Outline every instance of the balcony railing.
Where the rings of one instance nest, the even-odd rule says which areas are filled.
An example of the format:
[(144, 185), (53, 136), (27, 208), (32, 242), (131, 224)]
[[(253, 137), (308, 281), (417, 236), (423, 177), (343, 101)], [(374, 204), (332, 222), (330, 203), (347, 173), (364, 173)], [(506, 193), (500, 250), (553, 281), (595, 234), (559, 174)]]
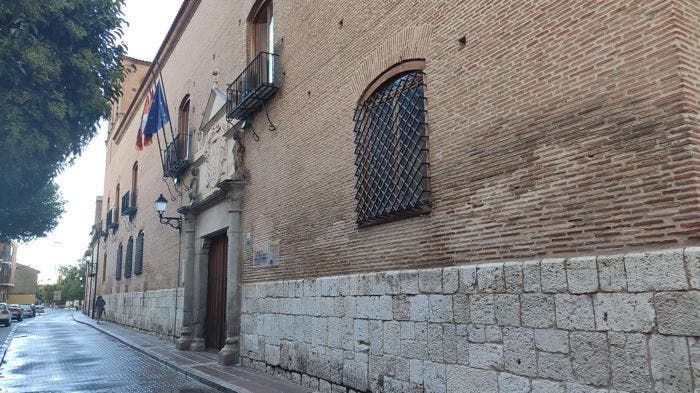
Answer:
[(118, 226), (118, 218), (117, 216), (113, 214), (113, 209), (109, 209), (107, 213), (105, 222), (106, 224), (106, 229), (111, 229), (115, 230)]
[(128, 191), (121, 197), (121, 215), (132, 217), (136, 212), (136, 208), (130, 204), (132, 199), (131, 197), (131, 193), (132, 192)]
[(3, 262), (1, 263), (0, 264), (0, 285), (12, 285), (11, 280), (11, 263)]
[(164, 177), (176, 177), (184, 171), (191, 162), (191, 156), (192, 154), (190, 149), (191, 143), (191, 136), (190, 132), (185, 134), (177, 135), (171, 143), (169, 143), (163, 151), (162, 157), (163, 161)]
[(277, 67), (279, 63), (277, 55), (266, 52), (260, 52), (228, 87), (227, 92), (227, 119), (243, 119), (256, 110), (278, 90), (279, 86)]
[(13, 248), (11, 243), (0, 243), (0, 260), (2, 260), (6, 262), (10, 262), (12, 259)]

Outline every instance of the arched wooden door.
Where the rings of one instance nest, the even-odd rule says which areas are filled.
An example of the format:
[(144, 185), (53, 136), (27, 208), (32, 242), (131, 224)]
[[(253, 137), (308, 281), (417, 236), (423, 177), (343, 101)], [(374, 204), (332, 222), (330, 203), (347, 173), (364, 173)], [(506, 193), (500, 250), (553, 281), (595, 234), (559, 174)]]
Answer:
[(227, 274), (227, 245), (228, 241), (227, 234), (225, 233), (211, 239), (211, 243), (209, 251), (208, 262), (207, 305), (205, 323), (205, 343), (207, 350), (213, 350), (217, 351), (224, 347), (226, 335), (226, 298), (227, 282), (226, 278)]

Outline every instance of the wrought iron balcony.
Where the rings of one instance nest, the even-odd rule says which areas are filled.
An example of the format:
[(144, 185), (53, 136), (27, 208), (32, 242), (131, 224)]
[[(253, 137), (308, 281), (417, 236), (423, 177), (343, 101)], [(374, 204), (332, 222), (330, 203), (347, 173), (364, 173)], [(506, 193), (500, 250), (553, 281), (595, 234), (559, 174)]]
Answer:
[(11, 263), (7, 262), (3, 262), (1, 263), (0, 264), (0, 285), (5, 286), (13, 286), (13, 283), (11, 281)]
[(243, 119), (255, 111), (278, 90), (279, 86), (278, 73), (277, 71), (279, 63), (278, 56), (274, 54), (266, 52), (260, 52), (246, 67), (232, 83), (227, 87), (227, 119)]
[(191, 133), (176, 135), (174, 140), (166, 146), (162, 153), (164, 176), (167, 177), (176, 177), (184, 171), (191, 162), (191, 157), (192, 153), (190, 148), (191, 144)]
[(114, 215), (113, 213), (113, 209), (109, 209), (107, 213), (105, 222), (106, 224), (106, 229), (112, 229), (114, 232), (118, 226), (118, 216)]
[(131, 218), (136, 212), (136, 208), (135, 206), (131, 206), (131, 200), (132, 200), (130, 191), (127, 191), (121, 198), (121, 215), (127, 216)]
[(0, 243), (0, 260), (3, 261), (7, 262), (11, 262), (12, 258), (13, 251), (13, 247), (11, 243)]

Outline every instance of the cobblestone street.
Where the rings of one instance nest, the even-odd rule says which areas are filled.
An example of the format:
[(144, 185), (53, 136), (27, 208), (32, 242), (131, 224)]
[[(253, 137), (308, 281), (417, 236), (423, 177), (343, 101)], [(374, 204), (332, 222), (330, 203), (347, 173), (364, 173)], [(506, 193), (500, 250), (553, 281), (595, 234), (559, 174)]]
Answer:
[(169, 368), (141, 353), (88, 326), (75, 322), (69, 311), (52, 311), (38, 317), (25, 320), (21, 325), (17, 326), (0, 370), (0, 392), (184, 392), (212, 392), (216, 391)]

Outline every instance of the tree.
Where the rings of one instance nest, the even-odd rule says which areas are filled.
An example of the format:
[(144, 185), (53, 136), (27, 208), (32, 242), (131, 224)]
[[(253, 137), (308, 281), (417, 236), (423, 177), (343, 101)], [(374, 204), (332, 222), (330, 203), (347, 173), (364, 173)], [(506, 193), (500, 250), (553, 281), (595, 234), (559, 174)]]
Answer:
[(84, 293), (83, 280), (85, 276), (85, 263), (81, 263), (78, 265), (69, 265), (59, 266), (58, 270), (59, 274), (59, 277), (56, 284), (57, 290), (61, 290), (62, 294), (62, 301), (72, 301), (84, 298)]
[(56, 284), (42, 284), (37, 287), (37, 297), (45, 303), (53, 303), (54, 291), (61, 291), (61, 300), (55, 303), (63, 305), (68, 301), (80, 300), (84, 298), (84, 285), (83, 281), (86, 271), (85, 263), (81, 260), (77, 265), (62, 265), (58, 267), (58, 278)]
[(53, 302), (54, 291), (56, 290), (56, 284), (42, 284), (37, 286), (37, 301), (45, 304), (49, 304)]
[(119, 97), (125, 70), (121, 62), (127, 48), (119, 42), (123, 20), (121, 10), (124, 0), (14, 0), (0, 2), (0, 120), (0, 225), (0, 240), (28, 240), (44, 235), (54, 227), (63, 210), (63, 204), (53, 179), (68, 164), (79, 155), (82, 149), (97, 132), (97, 121), (109, 115), (109, 102)]

